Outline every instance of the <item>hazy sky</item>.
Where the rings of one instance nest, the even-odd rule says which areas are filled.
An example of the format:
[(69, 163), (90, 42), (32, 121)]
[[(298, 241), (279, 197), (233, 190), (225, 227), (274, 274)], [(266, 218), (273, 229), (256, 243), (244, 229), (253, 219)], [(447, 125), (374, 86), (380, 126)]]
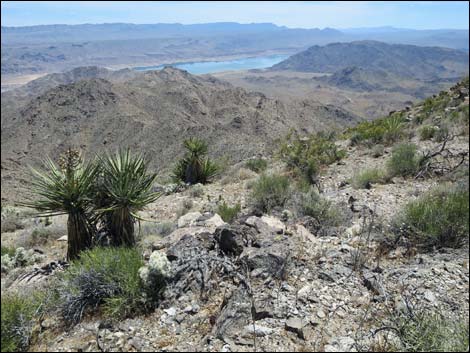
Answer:
[(209, 1), (166, 1), (154, 2), (135, 1), (131, 2), (109, 1), (1, 1), (1, 18), (2, 26), (18, 26), (48, 24), (69, 24), (122, 22), (131, 23), (181, 23), (185, 24), (215, 22), (238, 22), (242, 23), (269, 22), (290, 27), (312, 28), (317, 27), (321, 28), (328, 27), (338, 28), (392, 26), (396, 27), (422, 29), (452, 28), (469, 29), (469, 5), (467, 1), (438, 1), (404, 2), (396, 1), (370, 2), (366, 1), (350, 2), (320, 1), (279, 2), (257, 1), (244, 2), (226, 1), (215, 2)]

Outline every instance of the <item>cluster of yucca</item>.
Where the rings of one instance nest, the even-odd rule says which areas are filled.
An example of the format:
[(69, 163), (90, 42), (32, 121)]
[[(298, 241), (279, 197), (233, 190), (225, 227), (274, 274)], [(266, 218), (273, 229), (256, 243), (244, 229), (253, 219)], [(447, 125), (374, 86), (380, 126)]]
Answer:
[(186, 183), (193, 184), (199, 183), (206, 184), (218, 173), (219, 167), (206, 156), (208, 150), (208, 146), (206, 142), (197, 138), (190, 138), (184, 141), (184, 145), (188, 152), (186, 154), (176, 165), (173, 171), (173, 179), (176, 181), (182, 181)]
[(78, 151), (69, 148), (61, 157), (57, 166), (49, 157), (44, 161), (42, 170), (32, 169), (33, 179), (33, 191), (40, 197), (36, 200), (22, 204), (39, 210), (41, 216), (51, 216), (63, 214), (68, 214), (68, 241), (67, 260), (73, 260), (79, 256), (80, 251), (90, 248), (98, 226), (102, 226), (110, 237), (112, 245), (132, 246), (135, 244), (134, 225), (139, 218), (136, 213), (150, 203), (156, 200), (160, 195), (151, 191), (156, 174), (148, 172), (147, 161), (141, 154), (133, 155), (129, 150), (120, 151), (113, 155), (98, 156), (88, 163), (84, 163)]

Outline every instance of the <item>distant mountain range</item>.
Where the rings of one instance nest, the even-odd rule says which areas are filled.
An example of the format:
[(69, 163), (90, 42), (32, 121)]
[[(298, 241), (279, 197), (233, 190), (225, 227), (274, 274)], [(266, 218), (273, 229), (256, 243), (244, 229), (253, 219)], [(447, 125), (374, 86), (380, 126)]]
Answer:
[[(468, 73), (469, 55), (459, 50), (435, 47), (425, 47), (397, 44), (390, 44), (374, 41), (357, 41), (349, 43), (334, 43), (323, 46), (316, 45), (296, 54), (273, 66), (272, 70), (287, 70), (308, 72), (333, 73), (352, 67), (356, 67), (363, 70), (354, 70), (355, 73), (364, 75), (364, 71), (368, 71), (369, 75), (380, 76), (379, 80), (386, 79), (386, 75), (394, 75), (405, 78), (412, 78), (422, 80), (427, 80), (451, 78), (460, 78)], [(335, 74), (344, 76), (344, 72)], [(349, 70), (349, 76), (353, 71)], [(333, 81), (338, 79), (334, 76)]]
[(268, 23), (241, 24), (237, 23), (214, 23), (189, 25), (175, 24), (157, 24), (141, 25), (116, 23), (110, 24), (56, 25), (19, 27), (1, 27), (1, 41), (2, 49), (1, 64), (2, 74), (9, 75), (58, 72), (86, 65), (115, 67), (157, 65), (185, 61), (195, 61), (221, 59), (229, 57), (244, 57), (279, 53), (286, 54), (294, 54), (314, 45), (324, 45), (336, 42), (347, 42), (361, 40), (376, 40), (391, 43), (400, 43), (427, 46), (440, 46), (468, 51), (469, 30), (434, 30), (428, 31), (388, 28), (340, 30), (330, 28), (320, 29), (304, 29), (283, 27)]

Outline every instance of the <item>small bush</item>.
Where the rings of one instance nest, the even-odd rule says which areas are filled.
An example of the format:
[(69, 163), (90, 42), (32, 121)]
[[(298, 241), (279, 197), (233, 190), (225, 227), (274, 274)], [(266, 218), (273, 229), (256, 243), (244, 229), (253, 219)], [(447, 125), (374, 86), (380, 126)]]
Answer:
[(190, 188), (190, 193), (191, 197), (196, 198), (202, 197), (204, 194), (204, 189), (202, 185), (200, 184), (196, 184)]
[(339, 225), (341, 221), (341, 216), (339, 210), (335, 208), (329, 200), (322, 198), (316, 190), (311, 187), (307, 192), (299, 192), (294, 195), (293, 200), (293, 206), (298, 216), (308, 216), (315, 219), (320, 227), (335, 226)]
[(443, 142), (449, 135), (449, 130), (448, 126), (444, 125), (437, 129), (437, 130), (434, 135), (434, 140), (437, 142)]
[(178, 218), (184, 215), (190, 211), (194, 204), (192, 200), (190, 199), (184, 199), (182, 203), (180, 208), (177, 211), (177, 216)]
[(29, 244), (32, 246), (42, 245), (46, 244), (53, 235), (53, 234), (49, 228), (35, 228), (32, 232), (31, 234), (31, 238)]
[(60, 297), (62, 315), (67, 324), (77, 324), (86, 312), (102, 307), (106, 318), (118, 319), (145, 312), (154, 306), (156, 298), (148, 297), (139, 276), (139, 270), (144, 264), (143, 258), (136, 249), (130, 248), (97, 248), (81, 253), (80, 259), (72, 262), (69, 268), (62, 275), (57, 289)]
[(440, 313), (422, 310), (421, 312), (415, 313), (412, 318), (408, 315), (401, 315), (394, 319), (397, 328), (397, 332), (401, 345), (397, 351), (416, 352), (461, 352), (468, 351), (469, 341), (469, 327), (468, 318), (449, 319)]
[(405, 177), (414, 175), (417, 171), (419, 164), (419, 160), (417, 156), (416, 149), (417, 151), (416, 145), (412, 144), (405, 143), (397, 146), (392, 150), (392, 155), (387, 165), (387, 169), (389, 177), (401, 176)]
[(11, 255), (7, 253), (1, 256), (1, 272), (5, 273), (16, 267), (22, 267), (34, 264), (42, 260), (43, 259), (43, 255), (36, 253), (33, 249), (27, 250), (21, 247), (15, 249), (14, 254)]
[(265, 159), (259, 158), (255, 158), (248, 160), (246, 163), (246, 167), (251, 170), (257, 173), (264, 172), (267, 168), (267, 162)]
[(1, 352), (19, 352), (26, 351), (30, 343), (35, 317), (38, 314), (41, 304), (35, 296), (16, 296), (11, 294), (7, 295), (2, 294), (1, 303)]
[(10, 255), (8, 256), (13, 257), (15, 253), (16, 248), (4, 246), (2, 244), (1, 249), (1, 256), (6, 255)]
[(385, 181), (385, 177), (383, 172), (378, 169), (369, 169), (357, 174), (353, 177), (351, 182), (352, 186), (356, 189), (369, 189), (372, 183), (380, 183)]
[(1, 233), (12, 232), (14, 232), (19, 229), (23, 229), (25, 228), (20, 219), (16, 217), (11, 217), (6, 219), (2, 219), (1, 224)]
[(371, 149), (371, 156), (375, 158), (376, 158), (380, 157), (384, 155), (384, 146), (381, 144), (375, 144)]
[(374, 120), (375, 121), (365, 121), (360, 123), (354, 127), (348, 129), (343, 137), (349, 138), (352, 145), (356, 145), (362, 143), (368, 143), (377, 144), (379, 143), (389, 145), (399, 140), (403, 137), (403, 132), (405, 125), (405, 116), (401, 113), (396, 113), (388, 117)]
[(288, 199), (289, 197), (289, 180), (287, 177), (278, 175), (261, 175), (253, 185), (251, 194), (254, 206), (265, 212), (269, 212), (276, 207), (283, 207)]
[(425, 194), (415, 201), (411, 202), (405, 206), (403, 214), (399, 216), (395, 226), (407, 229), (408, 236), (416, 243), (427, 250), (433, 247), (457, 247), (468, 241), (469, 227), (469, 192), (468, 183), (450, 187), (442, 186)]
[(281, 144), (279, 151), (279, 158), (286, 163), (288, 169), (293, 172), (296, 176), (300, 177), (307, 181), (313, 185), (318, 183), (318, 175), (321, 167), (329, 165), (340, 160), (346, 156), (346, 152), (338, 148), (334, 141), (335, 136), (333, 134), (319, 133), (310, 135), (305, 137), (301, 137), (295, 132), (290, 132)]
[(433, 138), (438, 130), (438, 128), (434, 126), (426, 125), (423, 126), (418, 129), (420, 140), (428, 140)]
[(228, 206), (224, 200), (222, 203), (218, 205), (216, 212), (216, 213), (220, 215), (223, 220), (228, 223), (231, 223), (237, 216), (241, 209), (241, 207), (239, 203), (232, 207)]

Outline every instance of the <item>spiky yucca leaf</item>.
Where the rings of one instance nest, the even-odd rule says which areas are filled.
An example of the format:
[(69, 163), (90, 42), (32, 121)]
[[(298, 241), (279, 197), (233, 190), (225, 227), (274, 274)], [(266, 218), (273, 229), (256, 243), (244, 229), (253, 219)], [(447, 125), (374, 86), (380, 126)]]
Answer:
[(148, 172), (147, 162), (143, 155), (131, 155), (129, 148), (125, 151), (119, 151), (114, 155), (110, 155), (100, 158), (101, 175), (100, 190), (100, 199), (95, 201), (98, 207), (98, 212), (104, 220), (113, 240), (114, 245), (122, 245), (133, 246), (135, 243), (134, 230), (134, 224), (138, 218), (137, 213), (150, 203), (155, 201), (161, 194), (153, 192), (151, 190), (157, 174)]
[(173, 180), (178, 181), (182, 181), (191, 184), (202, 183), (204, 184), (209, 182), (219, 171), (219, 166), (209, 159), (203, 157), (207, 154), (208, 148), (206, 141), (196, 138), (191, 138), (184, 141), (184, 146), (188, 151), (184, 157), (178, 161), (173, 170)]
[(64, 214), (68, 214), (67, 228), (68, 230), (68, 246), (67, 257), (69, 260), (77, 258), (80, 251), (90, 247), (94, 229), (90, 214), (92, 207), (92, 197), (93, 183), (98, 173), (98, 170), (95, 163), (91, 163), (84, 165), (80, 161), (74, 164), (73, 168), (60, 169), (50, 158), (46, 158), (41, 169), (31, 168), (32, 178), (32, 191), (39, 196), (36, 200), (20, 203), (24, 206), (34, 208), (39, 211), (39, 216), (51, 216)]

